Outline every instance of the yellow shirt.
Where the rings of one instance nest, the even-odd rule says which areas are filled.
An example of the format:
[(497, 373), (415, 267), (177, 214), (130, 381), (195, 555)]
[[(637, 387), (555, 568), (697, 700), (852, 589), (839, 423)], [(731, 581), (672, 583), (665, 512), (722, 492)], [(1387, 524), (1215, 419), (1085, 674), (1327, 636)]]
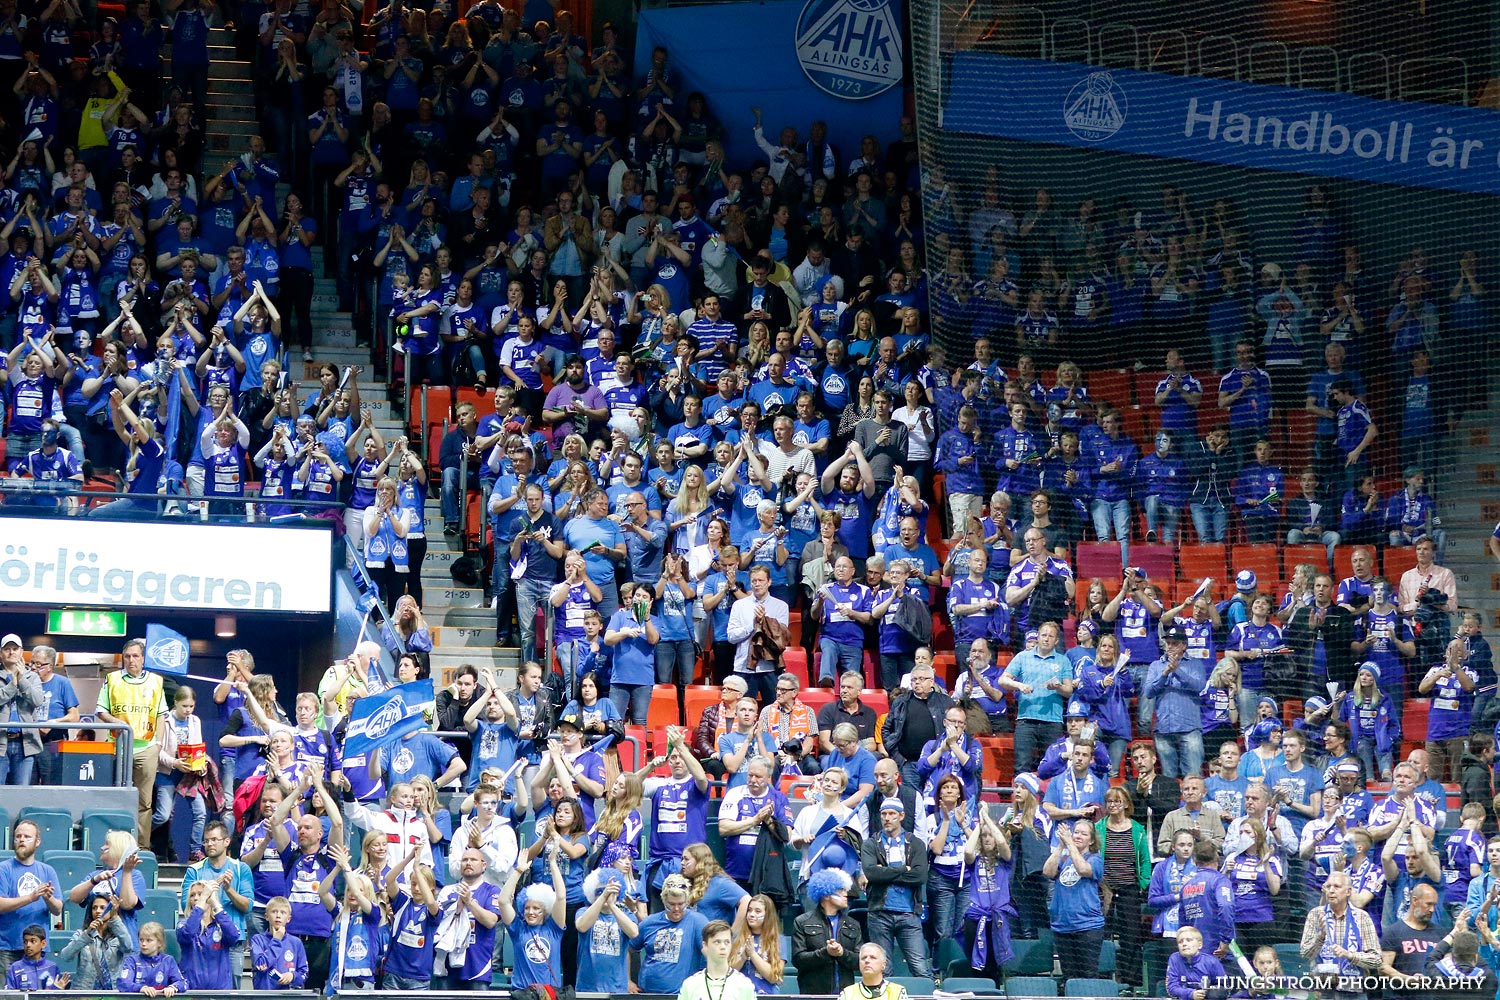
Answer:
[(105, 711), (131, 726), (135, 749), (139, 750), (155, 742), (157, 722), (168, 710), (165, 700), (163, 682), (161, 676), (143, 671), (139, 677), (132, 677), (123, 668), (108, 674), (100, 692), (96, 711)]

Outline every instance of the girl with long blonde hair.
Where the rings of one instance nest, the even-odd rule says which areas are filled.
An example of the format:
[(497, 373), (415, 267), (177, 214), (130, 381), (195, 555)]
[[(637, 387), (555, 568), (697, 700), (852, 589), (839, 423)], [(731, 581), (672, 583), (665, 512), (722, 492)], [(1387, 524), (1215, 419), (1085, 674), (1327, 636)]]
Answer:
[(785, 963), (781, 956), (780, 945), (781, 926), (776, 906), (769, 896), (762, 894), (751, 897), (741, 917), (735, 921), (732, 929), (733, 939), (729, 962), (730, 968), (737, 969), (750, 978), (758, 994), (778, 994), (784, 979)]

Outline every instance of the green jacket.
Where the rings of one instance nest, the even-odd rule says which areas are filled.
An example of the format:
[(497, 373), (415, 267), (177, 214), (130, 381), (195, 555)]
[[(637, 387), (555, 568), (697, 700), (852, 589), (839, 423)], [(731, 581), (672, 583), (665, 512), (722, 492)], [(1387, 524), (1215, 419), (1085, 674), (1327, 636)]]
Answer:
[[(1131, 832), (1136, 854), (1137, 879), (1140, 887), (1143, 891), (1149, 888), (1152, 871), (1152, 859), (1145, 828), (1141, 823), (1131, 820)], [(1101, 819), (1095, 825), (1101, 858), (1104, 851), (1107, 836), (1106, 821)]]

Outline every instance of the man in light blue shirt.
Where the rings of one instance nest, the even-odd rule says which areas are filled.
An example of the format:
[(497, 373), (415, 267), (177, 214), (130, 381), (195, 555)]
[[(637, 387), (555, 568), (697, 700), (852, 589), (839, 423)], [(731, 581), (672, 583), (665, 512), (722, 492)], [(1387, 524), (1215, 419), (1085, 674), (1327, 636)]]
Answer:
[(627, 551), (630, 578), (638, 583), (654, 587), (661, 577), (668, 530), (666, 524), (649, 510), (646, 496), (640, 492), (631, 492), (623, 499), (621, 513), (614, 515), (618, 519)]
[(1060, 627), (1055, 621), (1040, 625), (1035, 648), (1017, 654), (1000, 678), (1000, 685), (1018, 692), (1015, 732), (1016, 773), (1031, 771), (1043, 751), (1062, 734), (1064, 704), (1078, 686), (1071, 662), (1059, 647)]
[(627, 549), (619, 524), (608, 517), (608, 498), (603, 490), (595, 489), (584, 498), (584, 513), (569, 519), (564, 526), (564, 538), (570, 548), (580, 552), (583, 556), (588, 577), (601, 589), (602, 597), (597, 609), (606, 620), (619, 608), (619, 595), (615, 577), (615, 563), (627, 559)]
[(1186, 658), (1187, 638), (1182, 629), (1172, 628), (1164, 633), (1165, 655), (1149, 665), (1146, 683), (1146, 696), (1155, 700), (1155, 744), (1162, 763), (1162, 775), (1172, 778), (1201, 774), (1204, 756), (1201, 727), (1200, 694), (1205, 684), (1204, 661)]

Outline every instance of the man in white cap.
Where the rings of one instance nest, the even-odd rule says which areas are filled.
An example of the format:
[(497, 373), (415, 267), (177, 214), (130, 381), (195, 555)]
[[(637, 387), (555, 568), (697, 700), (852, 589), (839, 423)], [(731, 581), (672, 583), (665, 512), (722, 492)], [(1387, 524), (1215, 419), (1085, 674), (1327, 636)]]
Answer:
[(894, 945), (899, 944), (913, 976), (931, 978), (932, 971), (920, 916), (921, 895), (929, 873), (929, 855), (922, 838), (907, 833), (903, 826), (905, 806), (901, 799), (893, 796), (880, 802), (880, 830), (863, 841), (861, 852), (862, 871), (868, 881), (869, 909), (868, 923), (870, 938), (889, 955)]
[[(11, 633), (0, 639), (0, 722), (33, 722), (39, 709), (45, 708), (45, 697), (39, 677), (24, 663), (22, 642), (18, 635)], [(0, 784), (30, 785), (35, 757), (41, 751), (41, 735), (38, 729), (8, 729), (0, 729)]]

